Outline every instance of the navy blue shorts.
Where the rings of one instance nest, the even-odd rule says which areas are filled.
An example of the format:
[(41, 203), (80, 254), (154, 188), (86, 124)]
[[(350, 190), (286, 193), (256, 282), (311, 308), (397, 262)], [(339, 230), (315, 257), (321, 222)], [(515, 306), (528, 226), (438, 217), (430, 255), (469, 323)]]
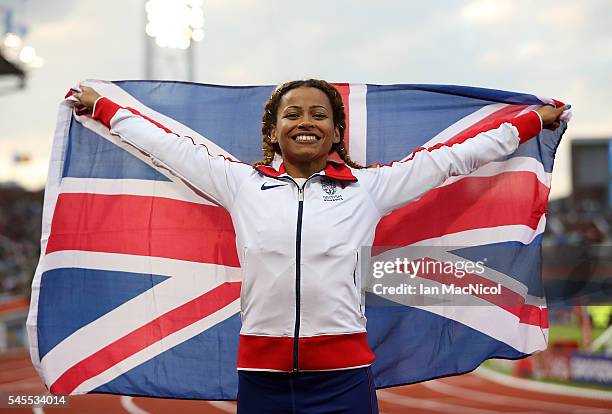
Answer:
[(373, 378), (369, 367), (345, 370), (314, 372), (283, 373), (255, 371), (239, 371), (238, 402), (238, 414), (322, 414), (326, 413), (365, 414), (378, 414), (378, 408)]

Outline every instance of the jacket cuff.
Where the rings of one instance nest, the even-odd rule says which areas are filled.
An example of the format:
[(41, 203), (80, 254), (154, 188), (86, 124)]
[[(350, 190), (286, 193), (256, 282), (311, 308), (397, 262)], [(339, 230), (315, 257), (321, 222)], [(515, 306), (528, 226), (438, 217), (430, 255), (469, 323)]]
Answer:
[(101, 97), (96, 100), (93, 108), (92, 117), (97, 120), (101, 122), (110, 129), (110, 122), (115, 113), (122, 107), (117, 104), (109, 99), (105, 97)]
[(515, 126), (518, 130), (519, 134), (519, 143), (521, 144), (527, 141), (540, 133), (543, 127), (541, 118), (538, 113), (534, 111), (530, 111), (511, 120), (510, 119), (510, 123)]

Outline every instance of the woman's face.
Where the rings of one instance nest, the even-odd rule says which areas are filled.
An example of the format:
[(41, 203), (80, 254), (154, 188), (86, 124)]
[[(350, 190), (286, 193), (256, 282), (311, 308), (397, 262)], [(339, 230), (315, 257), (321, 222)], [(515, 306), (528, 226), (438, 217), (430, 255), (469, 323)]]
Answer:
[(280, 102), (276, 116), (276, 125), (271, 128), (271, 142), (278, 142), (284, 160), (299, 163), (317, 161), (327, 158), (333, 143), (340, 142), (339, 130), (334, 126), (333, 113), (330, 101), (324, 92), (316, 88), (310, 87), (299, 87), (284, 94)]

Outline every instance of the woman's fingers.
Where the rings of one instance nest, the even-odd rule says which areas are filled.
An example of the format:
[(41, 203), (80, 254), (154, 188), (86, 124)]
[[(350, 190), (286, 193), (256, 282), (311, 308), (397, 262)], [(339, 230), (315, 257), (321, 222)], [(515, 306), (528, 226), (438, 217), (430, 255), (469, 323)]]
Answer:
[(74, 88), (72, 89), (73, 95), (80, 103), (82, 105), (89, 110), (93, 109), (95, 102), (100, 96), (94, 89), (80, 84), (78, 89)]
[(547, 129), (554, 129), (560, 125), (560, 121), (559, 120), (564, 111), (571, 109), (571, 105), (564, 105), (557, 108), (551, 104), (546, 104), (535, 111), (541, 116), (543, 127)]
[(570, 109), (572, 105), (566, 105), (556, 108), (552, 105), (547, 104), (537, 109), (538, 114), (541, 116), (543, 124), (546, 127), (556, 122), (564, 111)]

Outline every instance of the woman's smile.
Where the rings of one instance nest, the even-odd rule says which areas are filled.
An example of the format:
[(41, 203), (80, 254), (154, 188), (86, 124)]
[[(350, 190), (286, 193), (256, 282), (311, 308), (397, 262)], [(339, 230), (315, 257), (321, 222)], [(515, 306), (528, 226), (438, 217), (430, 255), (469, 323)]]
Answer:
[(329, 98), (321, 90), (311, 87), (300, 87), (287, 92), (281, 99), (277, 114), (276, 122), (271, 131), (270, 138), (273, 143), (279, 143), (284, 162), (302, 166), (309, 171), (317, 171), (324, 168), (333, 144), (340, 141), (339, 129), (334, 125), (333, 112)]
[(300, 143), (312, 143), (316, 142), (321, 139), (320, 138), (314, 135), (301, 135), (303, 134), (292, 137), (293, 140)]

